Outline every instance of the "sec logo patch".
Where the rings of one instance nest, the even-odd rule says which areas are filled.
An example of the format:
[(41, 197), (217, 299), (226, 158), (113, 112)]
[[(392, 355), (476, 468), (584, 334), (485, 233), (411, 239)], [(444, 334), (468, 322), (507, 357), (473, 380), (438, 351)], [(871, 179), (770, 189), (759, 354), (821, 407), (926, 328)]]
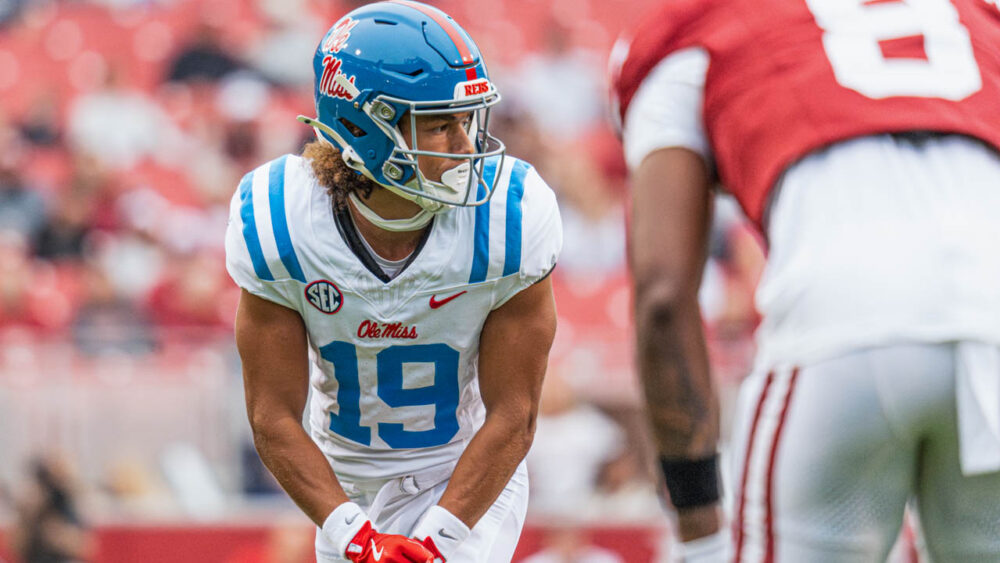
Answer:
[(311, 283), (305, 288), (305, 295), (310, 304), (320, 311), (326, 314), (333, 314), (339, 311), (343, 303), (343, 295), (337, 286), (333, 283), (326, 280), (319, 280)]

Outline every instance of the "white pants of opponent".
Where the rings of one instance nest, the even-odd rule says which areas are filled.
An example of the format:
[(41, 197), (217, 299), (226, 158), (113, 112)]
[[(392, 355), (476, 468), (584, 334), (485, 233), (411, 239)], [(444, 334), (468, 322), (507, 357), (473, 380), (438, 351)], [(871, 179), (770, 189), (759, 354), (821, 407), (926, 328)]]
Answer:
[[(861, 350), (809, 365), (756, 372), (745, 381), (741, 391), (734, 449), (734, 539), (738, 562), (807, 563), (884, 561), (901, 527), (906, 501), (915, 500), (928, 558), (937, 563), (1000, 562), (1000, 472), (963, 475), (960, 462), (960, 420), (971, 396), (964, 371), (973, 362), (1000, 381), (1000, 354), (994, 345), (975, 342), (901, 344)], [(1000, 394), (994, 390), (974, 400), (1000, 401)]]
[[(378, 532), (408, 536), (426, 510), (438, 502), (447, 486), (454, 466), (450, 464), (444, 467), (432, 468), (423, 472), (386, 481), (354, 482), (342, 481), (344, 488), (350, 499), (364, 509)], [(462, 544), (459, 551), (448, 563), (509, 563), (513, 556), (525, 519), (528, 500), (528, 481), (526, 467), (522, 462), (496, 501), (472, 529), (470, 537)], [(315, 544), (317, 563), (342, 563), (348, 560), (336, 553), (317, 528)]]

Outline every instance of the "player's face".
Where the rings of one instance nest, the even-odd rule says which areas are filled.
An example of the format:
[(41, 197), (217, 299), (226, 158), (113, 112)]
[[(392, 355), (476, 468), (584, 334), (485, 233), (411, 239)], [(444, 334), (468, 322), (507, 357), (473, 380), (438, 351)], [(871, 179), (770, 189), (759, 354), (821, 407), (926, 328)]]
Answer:
[[(414, 122), (414, 128), (411, 132), (411, 121), (407, 115), (400, 122), (400, 131), (407, 142), (411, 142), (411, 133), (415, 131), (417, 143), (415, 149), (426, 151), (443, 152), (461, 154), (471, 154), (474, 148), (469, 133), (473, 117), (471, 111), (453, 114), (417, 116)], [(418, 159), (418, 165), (425, 178), (432, 181), (440, 181), (443, 173), (465, 161), (446, 158), (420, 155)]]

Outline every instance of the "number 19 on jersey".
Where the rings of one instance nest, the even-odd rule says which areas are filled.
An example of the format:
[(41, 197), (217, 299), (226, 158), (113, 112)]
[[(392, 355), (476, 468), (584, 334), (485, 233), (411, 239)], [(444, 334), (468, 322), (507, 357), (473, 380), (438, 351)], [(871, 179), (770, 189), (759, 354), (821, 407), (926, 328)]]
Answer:
[[(459, 401), (459, 382), (458, 378), (459, 352), (444, 344), (425, 344), (421, 345), (393, 345), (376, 354), (377, 395), (390, 408), (429, 405), (435, 406), (434, 425), (432, 429), (419, 431), (405, 430), (403, 423), (381, 422), (377, 424), (378, 436), (393, 449), (434, 447), (446, 444), (460, 431), (456, 412)], [(366, 446), (371, 446), (372, 427), (361, 425), (361, 394), (357, 348), (350, 342), (335, 341), (319, 349), (321, 358), (333, 364), (339, 388), (337, 393), (338, 413), (330, 413), (329, 429), (339, 435)], [(429, 386), (414, 388), (404, 386), (404, 365), (414, 363), (433, 364), (435, 382)]]

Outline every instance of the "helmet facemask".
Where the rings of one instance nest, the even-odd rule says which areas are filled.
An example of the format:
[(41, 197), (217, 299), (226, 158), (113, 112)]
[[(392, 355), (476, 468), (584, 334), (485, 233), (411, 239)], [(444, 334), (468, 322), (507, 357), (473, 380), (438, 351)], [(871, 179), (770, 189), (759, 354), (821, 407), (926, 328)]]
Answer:
[[(365, 106), (364, 111), (395, 146), (383, 165), (382, 172), (388, 188), (433, 212), (437, 212), (449, 206), (477, 206), (486, 203), (491, 198), (498, 179), (496, 175), (487, 183), (484, 174), (486, 158), (498, 156), (502, 159), (505, 151), (504, 143), (489, 133), (489, 123), (492, 106), (500, 101), (500, 96), (490, 85), (489, 92), (473, 96), (443, 101), (413, 101), (381, 95)], [(423, 116), (447, 115), (471, 111), (471, 122), (467, 130), (474, 152), (467, 154), (424, 150), (419, 147), (417, 136), (417, 118)], [(440, 181), (428, 179), (420, 169), (418, 162), (419, 155), (462, 161), (460, 164), (444, 172)], [(399, 119), (409, 119), (410, 133), (408, 140), (401, 132), (396, 117), (402, 110), (403, 116)]]

